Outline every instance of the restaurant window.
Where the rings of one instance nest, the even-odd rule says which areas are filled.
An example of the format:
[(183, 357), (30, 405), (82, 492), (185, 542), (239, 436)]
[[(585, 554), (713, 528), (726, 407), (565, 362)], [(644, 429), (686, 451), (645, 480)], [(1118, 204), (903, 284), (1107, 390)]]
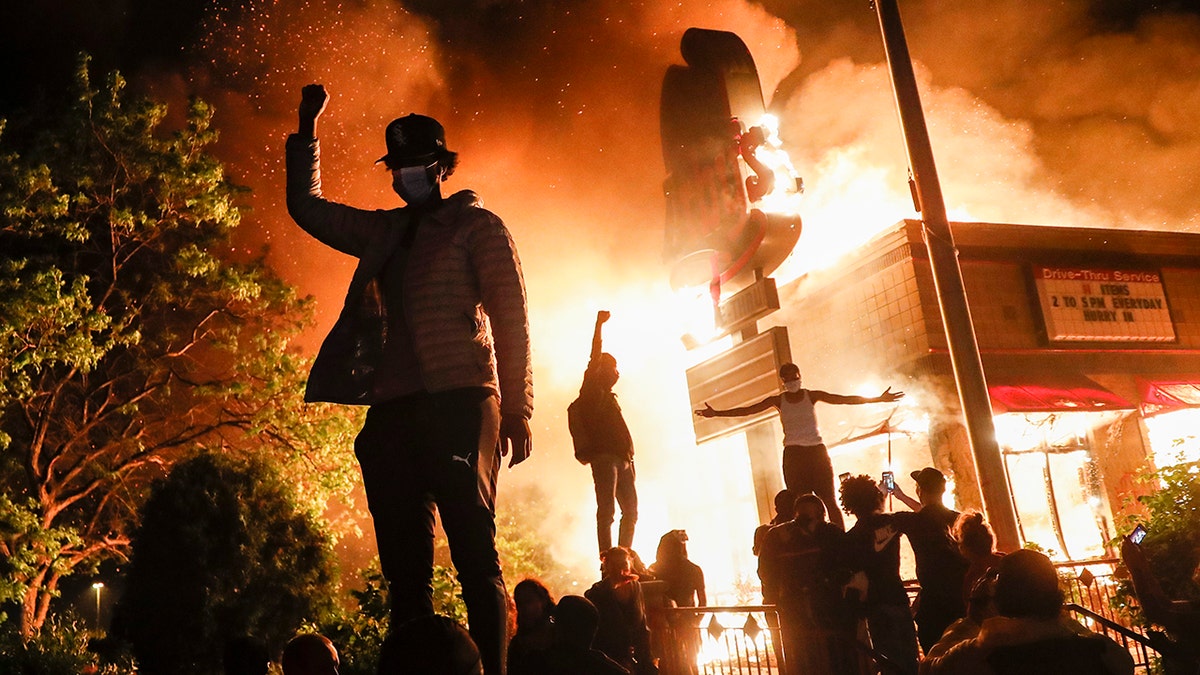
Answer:
[(1185, 408), (1144, 418), (1155, 467), (1169, 466), (1183, 462), (1193, 462), (1200, 461), (1200, 408)]
[(1113, 535), (1099, 472), (1093, 457), (1093, 437), (1091, 430), (1112, 422), (1116, 412), (1069, 412), (1064, 413), (1010, 413), (995, 416), (997, 438), (1002, 450), (1010, 491), (1018, 518), (1018, 526), (1023, 543), (1036, 545), (1058, 560), (1080, 560), (1108, 555), (1107, 544)]

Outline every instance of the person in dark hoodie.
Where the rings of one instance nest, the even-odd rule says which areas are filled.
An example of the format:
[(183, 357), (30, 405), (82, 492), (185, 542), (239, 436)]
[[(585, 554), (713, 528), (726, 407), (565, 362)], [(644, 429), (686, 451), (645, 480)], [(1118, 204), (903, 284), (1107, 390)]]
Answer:
[(613, 389), (619, 378), (616, 358), (602, 350), (602, 327), (610, 318), (610, 311), (597, 312), (589, 361), (577, 400), (568, 408), (568, 421), (579, 461), (590, 464), (597, 504), (596, 518), (598, 548), (601, 553), (612, 548), (612, 527), (618, 505), (621, 511), (617, 544), (628, 549), (632, 547), (638, 512), (638, 498), (635, 484), (634, 447), (632, 438)]
[(826, 508), (819, 496), (807, 492), (797, 498), (794, 519), (771, 528), (765, 536), (759, 558), (759, 575), (763, 583), (764, 602), (778, 606), (784, 649), (790, 674), (852, 672), (856, 665), (853, 649), (855, 621), (843, 596), (842, 587), (850, 580), (850, 570), (847, 564), (846, 533), (826, 519)]
[(629, 675), (629, 671), (592, 646), (597, 632), (600, 619), (597, 608), (585, 596), (569, 595), (561, 598), (554, 609), (555, 639), (548, 653), (548, 672), (552, 675)]
[(323, 195), (317, 121), (330, 99), (322, 84), (305, 85), (299, 107), (299, 131), (287, 139), (287, 208), (297, 225), (324, 244), (359, 259), (341, 313), (312, 364), (305, 400), (369, 406), (366, 421), (355, 442), (384, 575), (390, 586), (391, 626), (433, 614), (432, 575), (435, 511), (446, 531), (468, 613), (471, 636), (479, 649), (486, 675), (503, 674), (507, 642), (507, 594), (495, 545), (494, 507), (501, 456), (510, 455), (510, 467), (525, 460), (531, 452), (532, 377), (527, 304), (522, 271), (512, 237), (498, 216), (482, 208), (476, 194), (465, 190), (443, 198), (441, 185), (457, 166), (457, 154), (447, 149), (442, 125), (428, 116), (410, 114), (392, 121), (385, 130), (386, 153), (380, 160), (390, 172), (392, 190), (407, 204), (402, 208), (367, 210), (332, 202)]
[(650, 633), (647, 622), (644, 594), (638, 576), (633, 573), (630, 551), (622, 547), (613, 547), (602, 554), (602, 578), (585, 592), (585, 597), (594, 604), (599, 613), (599, 624), (594, 646), (632, 673), (639, 675), (654, 675), (657, 671), (650, 649)]

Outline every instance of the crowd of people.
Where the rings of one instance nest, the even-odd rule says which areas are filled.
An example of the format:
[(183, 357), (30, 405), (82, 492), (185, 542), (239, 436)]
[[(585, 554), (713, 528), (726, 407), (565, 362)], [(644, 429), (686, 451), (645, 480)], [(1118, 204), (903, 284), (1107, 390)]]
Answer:
[[(366, 210), (328, 200), (323, 193), (318, 121), (331, 100), (323, 85), (310, 84), (301, 91), (297, 131), (286, 140), (287, 208), (297, 225), (325, 245), (359, 259), (340, 315), (315, 357), (307, 384), (306, 400), (369, 407), (355, 445), (384, 575), (389, 585), (391, 631), (382, 653), (379, 673), (472, 673), (526, 675), (549, 673), (654, 673), (661, 664), (672, 672), (694, 672), (697, 635), (655, 644), (653, 625), (658, 607), (705, 605), (703, 572), (686, 557), (686, 536), (680, 529), (663, 534), (655, 564), (645, 569), (631, 548), (638, 510), (633, 440), (612, 388), (619, 379), (616, 358), (602, 350), (602, 326), (611, 316), (603, 310), (596, 317), (590, 358), (578, 399), (567, 411), (577, 459), (590, 466), (596, 493), (597, 538), (602, 576), (584, 595), (558, 599), (536, 580), (523, 580), (515, 589), (516, 631), (510, 634), (509, 599), (495, 543), (495, 502), (499, 469), (505, 456), (511, 468), (530, 457), (533, 392), (528, 307), (522, 270), (511, 233), (470, 189), (443, 196), (443, 183), (457, 169), (458, 155), (448, 149), (442, 124), (427, 116), (409, 113), (386, 126), (384, 164), (403, 207)], [(776, 522), (754, 533), (764, 600), (778, 607), (782, 637), (775, 641), (791, 673), (855, 673), (861, 668), (859, 625), (881, 661), (898, 672), (1001, 672), (1030, 652), (1050, 658), (1070, 652), (1074, 664), (1111, 662), (1109, 669), (1062, 672), (1126, 672), (1110, 648), (1063, 621), (1054, 568), (1042, 554), (1021, 551), (999, 558), (978, 515), (961, 515), (941, 505), (946, 479), (933, 467), (913, 472), (917, 498), (890, 490), (911, 512), (884, 513), (884, 490), (864, 475), (842, 481), (840, 507), (828, 452), (817, 427), (814, 404), (889, 403), (904, 395), (889, 388), (873, 398), (803, 388), (799, 367), (789, 363), (779, 369), (782, 392), (743, 408), (696, 410), (700, 417), (734, 417), (777, 409), (784, 433), (782, 472), (788, 491), (778, 498)], [(434, 613), (431, 586), (435, 516), (440, 516), (467, 610), (469, 630)], [(282, 660), (286, 675), (337, 672), (337, 649), (321, 636), (297, 636)], [(899, 574), (899, 537), (906, 537), (914, 550), (920, 591), (911, 610)], [(621, 508), (616, 547), (610, 530)], [(857, 518), (846, 532), (841, 510)]]
[[(856, 522), (847, 532), (829, 522), (821, 499), (813, 494), (780, 493), (776, 504), (792, 504), (791, 518), (756, 534), (765, 601), (778, 606), (784, 650), (788, 673), (854, 673), (957, 674), (1035, 672), (1116, 674), (1133, 672), (1131, 655), (1109, 638), (1094, 634), (1065, 614), (1057, 571), (1048, 557), (1032, 549), (1003, 554), (995, 550), (992, 532), (978, 512), (957, 513), (942, 504), (946, 481), (939, 470), (929, 467), (911, 473), (918, 498), (905, 494), (899, 483), (890, 492), (866, 475), (844, 477), (840, 485), (840, 505)], [(907, 538), (913, 552), (919, 589), (911, 604), (900, 571), (900, 538)], [(883, 507), (889, 493), (912, 510), (887, 513)]]
[[(784, 675), (892, 673), (907, 675), (1037, 673), (1125, 674), (1134, 671), (1129, 653), (1108, 638), (1093, 633), (1065, 613), (1057, 570), (1047, 556), (1034, 550), (998, 553), (990, 528), (978, 512), (958, 513), (941, 505), (946, 480), (938, 470), (928, 467), (911, 473), (918, 497), (907, 496), (899, 484), (889, 492), (868, 475), (844, 476), (839, 487), (841, 509), (854, 519), (848, 531), (830, 522), (824, 501), (812, 492), (797, 494), (785, 489), (776, 496), (776, 517), (753, 532), (764, 603), (777, 607), (781, 629), (772, 632), (777, 663), (785, 664)], [(558, 597), (541, 581), (528, 577), (513, 587), (506, 672), (511, 675), (696, 673), (701, 636), (700, 623), (677, 622), (667, 631), (665, 608), (707, 606), (703, 570), (687, 556), (687, 532), (675, 529), (661, 536), (654, 562), (647, 567), (632, 549), (616, 545), (601, 553), (601, 578), (583, 594)], [(384, 645), (379, 673), (484, 674), (480, 652), (467, 630), (449, 618), (429, 615), (412, 619), (394, 629)], [(320, 634), (297, 635), (282, 655), (283, 675), (329, 675), (337, 672), (337, 650)], [(916, 560), (919, 591), (912, 603), (901, 575), (901, 538), (908, 539)], [(913, 510), (885, 511), (889, 494)]]
[[(515, 629), (507, 646), (506, 670), (509, 675), (655, 675), (661, 664), (669, 673), (694, 673), (698, 636), (683, 635), (678, 641), (652, 645), (651, 623), (664, 620), (660, 609), (675, 606), (704, 606), (707, 600), (702, 569), (688, 559), (684, 530), (671, 530), (661, 537), (655, 561), (647, 568), (634, 550), (615, 545), (601, 555), (601, 578), (582, 595), (566, 595), (556, 600), (544, 583), (531, 577), (518, 582), (513, 590), (509, 622)], [(382, 645), (378, 675), (484, 675), (482, 654), (467, 629), (449, 617), (430, 614), (408, 620), (392, 629)], [(328, 638), (316, 633), (302, 633), (290, 640), (279, 659), (284, 675), (337, 675), (340, 663), (338, 650)], [(227, 675), (267, 675), (269, 655), (256, 642), (251, 649), (239, 642), (226, 651), (225, 660)]]

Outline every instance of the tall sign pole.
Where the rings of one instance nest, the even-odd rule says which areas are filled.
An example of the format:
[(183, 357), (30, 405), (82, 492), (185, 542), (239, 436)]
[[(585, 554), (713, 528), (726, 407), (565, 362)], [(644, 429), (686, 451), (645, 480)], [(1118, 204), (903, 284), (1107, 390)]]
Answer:
[(872, 0), (877, 12), (913, 177), (918, 208), (922, 217), (924, 239), (927, 248), (952, 365), (986, 514), (1002, 550), (1011, 551), (1021, 547), (1016, 516), (999, 447), (996, 438), (989, 395), (965, 292), (957, 251), (949, 226), (926, 124), (900, 16), (897, 0)]

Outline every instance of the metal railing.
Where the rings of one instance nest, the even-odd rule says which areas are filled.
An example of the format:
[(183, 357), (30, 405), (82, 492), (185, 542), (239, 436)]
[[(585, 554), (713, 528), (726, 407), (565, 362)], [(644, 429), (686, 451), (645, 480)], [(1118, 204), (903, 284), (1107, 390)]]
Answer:
[(659, 622), (653, 638), (660, 660), (659, 667), (661, 675), (777, 675), (783, 672), (778, 615), (774, 606), (761, 605), (727, 607), (669, 608), (662, 610), (664, 620)]
[[(778, 614), (773, 605), (746, 605), (727, 607), (666, 608), (651, 612), (652, 639), (662, 675), (782, 675), (786, 667)], [(1133, 624), (1129, 612), (1117, 610), (1121, 578), (1118, 559), (1097, 559), (1056, 564), (1064, 587), (1068, 611), (1087, 627), (1112, 639), (1129, 651), (1138, 672), (1160, 672), (1163, 661), (1174, 661), (1175, 667), (1168, 667), (1165, 672), (1200, 675), (1200, 670), (1189, 663), (1180, 669), (1176, 646), (1162, 634)], [(895, 667), (863, 641), (853, 644), (869, 670), (888, 673)], [(907, 582), (910, 592), (917, 590), (914, 582)], [(1121, 598), (1127, 602), (1136, 602), (1134, 597)]]
[(1065, 601), (1086, 608), (1090, 612), (1111, 622), (1144, 635), (1144, 630), (1133, 625), (1128, 614), (1119, 612), (1115, 607), (1115, 603), (1123, 576), (1118, 573), (1120, 562), (1117, 558), (1102, 558), (1096, 559), (1055, 563), (1065, 594)]
[(1115, 641), (1128, 651), (1133, 659), (1135, 671), (1140, 671), (1150, 672), (1152, 662), (1157, 655), (1156, 650), (1152, 647), (1147, 636), (1128, 627), (1115, 622), (1087, 608), (1075, 603), (1067, 603), (1065, 607), (1068, 612), (1074, 614), (1079, 621), (1089, 627), (1093, 631), (1104, 635)]
[[(659, 670), (662, 675), (780, 675), (787, 670), (787, 654), (783, 647), (783, 634), (787, 626), (781, 628), (776, 607), (770, 604), (728, 607), (668, 608), (661, 610), (660, 621), (651, 620), (654, 646), (660, 659)], [(899, 675), (904, 671), (872, 648), (866, 640), (826, 633), (824, 639), (842, 641), (850, 658), (859, 660), (860, 672), (874, 672)]]

